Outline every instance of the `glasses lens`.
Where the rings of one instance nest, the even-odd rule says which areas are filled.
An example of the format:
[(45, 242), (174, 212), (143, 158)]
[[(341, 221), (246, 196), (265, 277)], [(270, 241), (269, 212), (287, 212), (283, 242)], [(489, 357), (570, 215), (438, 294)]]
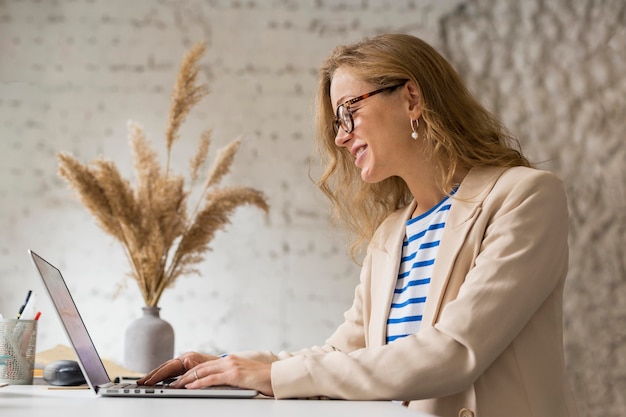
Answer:
[(350, 133), (352, 131), (353, 127), (353, 121), (351, 112), (343, 105), (338, 108), (338, 117), (341, 123), (341, 127), (345, 130), (346, 133)]
[(336, 117), (333, 122), (333, 127), (335, 135), (339, 132), (339, 130), (341, 127), (342, 123), (340, 119)]

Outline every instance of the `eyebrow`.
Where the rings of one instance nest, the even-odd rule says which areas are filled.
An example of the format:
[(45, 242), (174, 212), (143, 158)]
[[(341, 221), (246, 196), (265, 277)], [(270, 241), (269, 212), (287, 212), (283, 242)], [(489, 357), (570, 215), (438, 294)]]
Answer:
[[(337, 107), (342, 104), (351, 99), (351, 98), (346, 98), (351, 96), (348, 95), (348, 96), (344, 96), (339, 99), (336, 104)], [(358, 96), (354, 95), (352, 98), (356, 97)]]

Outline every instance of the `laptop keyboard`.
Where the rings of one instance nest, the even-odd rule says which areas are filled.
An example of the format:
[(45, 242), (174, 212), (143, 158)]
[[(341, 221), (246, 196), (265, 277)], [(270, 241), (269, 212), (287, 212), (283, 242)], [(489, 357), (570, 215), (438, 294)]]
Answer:
[[(101, 388), (106, 390), (107, 393), (123, 393), (128, 394), (133, 393), (138, 394), (142, 392), (142, 390), (148, 393), (154, 393), (156, 389), (161, 389), (165, 388), (172, 389), (185, 389), (184, 387), (178, 388), (173, 387), (168, 384), (161, 384), (154, 386), (145, 386), (139, 385), (132, 383), (110, 383), (102, 386)], [(224, 385), (216, 386), (207, 387), (204, 389), (219, 390), (227, 390), (240, 389), (232, 386)]]

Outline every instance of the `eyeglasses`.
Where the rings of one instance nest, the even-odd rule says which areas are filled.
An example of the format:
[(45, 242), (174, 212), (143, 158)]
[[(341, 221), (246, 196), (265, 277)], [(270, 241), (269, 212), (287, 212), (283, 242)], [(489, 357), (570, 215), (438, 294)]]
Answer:
[(340, 127), (347, 133), (351, 133), (354, 128), (354, 122), (352, 113), (349, 106), (379, 93), (395, 89), (404, 85), (404, 83), (396, 85), (385, 87), (362, 95), (351, 99), (343, 103), (337, 107), (336, 114), (334, 121), (334, 130), (336, 135)]

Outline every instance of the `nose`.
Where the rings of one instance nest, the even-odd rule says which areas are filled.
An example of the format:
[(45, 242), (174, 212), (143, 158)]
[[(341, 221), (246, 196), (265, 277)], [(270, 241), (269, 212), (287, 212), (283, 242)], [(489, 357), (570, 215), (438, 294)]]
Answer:
[(336, 146), (341, 147), (347, 147), (347, 143), (348, 143), (352, 136), (352, 134), (350, 133), (346, 133), (344, 129), (341, 127), (339, 127), (335, 137), (335, 142)]

